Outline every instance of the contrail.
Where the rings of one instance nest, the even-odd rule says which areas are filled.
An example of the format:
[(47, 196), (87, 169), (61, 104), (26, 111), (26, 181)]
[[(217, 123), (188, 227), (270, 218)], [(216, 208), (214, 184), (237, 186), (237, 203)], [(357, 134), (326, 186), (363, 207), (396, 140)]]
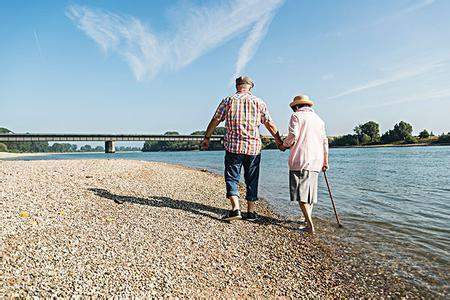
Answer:
[(36, 30), (33, 31), (36, 44), (40, 58), (43, 59), (42, 50), (40, 44), (40, 43)]
[(239, 52), (238, 59), (237, 59), (235, 72), (232, 80), (240, 75), (245, 68), (245, 67), (255, 53), (258, 47), (265, 35), (273, 17), (273, 14), (267, 14), (260, 19), (253, 27), (248, 37), (242, 46)]

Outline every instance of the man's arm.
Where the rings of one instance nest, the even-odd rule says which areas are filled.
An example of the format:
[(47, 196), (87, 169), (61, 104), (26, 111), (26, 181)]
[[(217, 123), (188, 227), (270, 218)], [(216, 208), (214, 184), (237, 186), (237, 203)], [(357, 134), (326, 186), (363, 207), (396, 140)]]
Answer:
[(207, 150), (209, 146), (210, 138), (216, 128), (221, 122), (225, 120), (225, 118), (227, 111), (227, 100), (226, 98), (221, 101), (221, 102), (216, 110), (213, 117), (208, 125), (203, 142), (202, 142), (201, 146), (203, 150)]
[(283, 151), (286, 150), (282, 148), (282, 146), (283, 142), (279, 134), (278, 130), (269, 113), (266, 105), (263, 101), (261, 107), (261, 122), (275, 139), (278, 148)]
[(207, 128), (204, 139), (202, 143), (202, 148), (203, 150), (207, 150), (209, 146), (210, 138), (212, 135), (217, 126), (221, 123), (221, 120), (214, 117), (213, 117), (210, 122)]
[(283, 145), (283, 141), (282, 141), (277, 128), (274, 122), (272, 121), (266, 121), (264, 124), (266, 128), (275, 139), (275, 141), (279, 149), (281, 150), (281, 148), (279, 148)]

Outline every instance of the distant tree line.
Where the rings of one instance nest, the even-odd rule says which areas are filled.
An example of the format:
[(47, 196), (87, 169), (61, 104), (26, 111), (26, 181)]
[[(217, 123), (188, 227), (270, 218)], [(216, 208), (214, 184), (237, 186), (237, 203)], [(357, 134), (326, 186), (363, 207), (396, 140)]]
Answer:
[[(143, 152), (173, 151), (185, 151), (200, 150), (200, 143), (197, 141), (146, 141), (142, 149)], [(210, 150), (219, 150), (223, 149), (223, 145), (219, 142), (213, 141), (210, 144)], [(223, 127), (217, 127), (213, 134), (216, 135), (222, 135), (226, 134), (226, 129)], [(166, 135), (180, 135), (177, 131), (169, 131), (163, 134)], [(191, 135), (204, 135), (206, 131), (196, 131), (191, 133)]]
[[(128, 152), (133, 151), (141, 151), (142, 149), (142, 147), (132, 146), (116, 146), (116, 151), (124, 151)], [(104, 150), (103, 148), (102, 152)]]
[[(185, 151), (200, 150), (201, 146), (198, 141), (146, 141), (142, 149), (143, 152), (164, 151)], [(266, 149), (276, 149), (278, 148), (273, 140), (263, 136), (262, 140), (263, 148)], [(224, 147), (222, 143), (217, 141), (211, 141), (209, 148), (209, 150), (224, 150)], [(226, 135), (226, 127), (217, 127), (213, 133), (215, 135)], [(195, 131), (190, 134), (193, 135), (204, 135), (206, 131)], [(179, 133), (175, 131), (169, 131), (163, 135), (179, 135)]]
[(350, 134), (334, 137), (330, 139), (330, 146), (350, 146), (369, 145), (392, 144), (405, 144), (428, 143), (426, 144), (434, 143), (438, 144), (443, 143), (450, 143), (450, 133), (444, 134), (437, 136), (425, 129), (420, 132), (418, 136), (412, 135), (413, 129), (412, 125), (406, 122), (402, 121), (396, 124), (393, 129), (387, 131), (381, 135), (380, 134), (379, 124), (373, 121), (369, 121), (354, 128), (354, 134)]

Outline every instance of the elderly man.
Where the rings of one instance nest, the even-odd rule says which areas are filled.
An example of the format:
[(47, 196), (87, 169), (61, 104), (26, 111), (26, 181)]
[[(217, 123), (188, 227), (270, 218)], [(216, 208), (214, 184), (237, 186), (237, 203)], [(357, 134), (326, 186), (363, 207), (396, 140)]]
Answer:
[(314, 104), (307, 95), (299, 95), (294, 98), (290, 105), (293, 111), (290, 121), (288, 135), (284, 141), (282, 148), (290, 148), (289, 164), (290, 174), (290, 195), (291, 201), (298, 201), (299, 203), (307, 224), (305, 231), (313, 234), (315, 230), (312, 218), (312, 212), (313, 204), (317, 203), (317, 199), (318, 179), (320, 171), (326, 171), (328, 167), (328, 141), (325, 130), (325, 125), (321, 118), (316, 114), (312, 108)]
[(260, 124), (264, 124), (275, 140), (278, 146), (282, 147), (282, 141), (275, 125), (271, 118), (266, 105), (262, 100), (252, 94), (251, 90), (254, 86), (253, 80), (246, 76), (236, 78), (236, 87), (237, 91), (234, 95), (226, 97), (222, 100), (209, 124), (201, 147), (206, 150), (209, 145), (209, 140), (215, 128), (224, 120), (227, 132), (224, 138), (224, 146), (226, 151), (225, 158), (225, 171), (226, 195), (231, 203), (231, 210), (226, 213), (222, 218), (224, 220), (230, 220), (241, 219), (238, 185), (242, 167), (244, 168), (244, 176), (246, 187), (247, 213), (246, 219), (252, 221), (257, 220), (257, 215), (255, 211), (254, 204), (258, 199), (258, 185), (262, 144), (259, 129)]

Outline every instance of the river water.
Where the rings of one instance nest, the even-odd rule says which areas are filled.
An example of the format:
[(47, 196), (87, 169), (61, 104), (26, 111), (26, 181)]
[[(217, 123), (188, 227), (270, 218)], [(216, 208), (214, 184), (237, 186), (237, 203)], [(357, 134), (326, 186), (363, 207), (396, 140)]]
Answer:
[[(349, 148), (331, 149), (329, 178), (339, 213), (345, 229), (332, 231), (341, 239), (384, 255), (387, 264), (399, 264), (399, 274), (425, 288), (444, 296), (448, 289), (450, 258), (450, 146), (437, 147), (371, 148)], [(148, 153), (134, 152), (110, 154), (95, 153), (77, 154), (60, 154), (22, 158), (28, 160), (47, 159), (98, 159), (109, 158), (167, 162), (198, 168), (204, 168), (216, 173), (223, 173), (223, 151), (211, 151), (209, 152), (154, 152)], [(289, 202), (287, 160), (288, 152), (283, 153), (275, 150), (267, 150), (262, 153), (260, 184), (260, 193), (277, 213), (288, 217), (300, 215), (298, 204)], [(324, 181), (322, 177), (319, 186), (319, 203), (314, 212), (322, 221), (320, 226), (334, 227), (334, 218)]]

